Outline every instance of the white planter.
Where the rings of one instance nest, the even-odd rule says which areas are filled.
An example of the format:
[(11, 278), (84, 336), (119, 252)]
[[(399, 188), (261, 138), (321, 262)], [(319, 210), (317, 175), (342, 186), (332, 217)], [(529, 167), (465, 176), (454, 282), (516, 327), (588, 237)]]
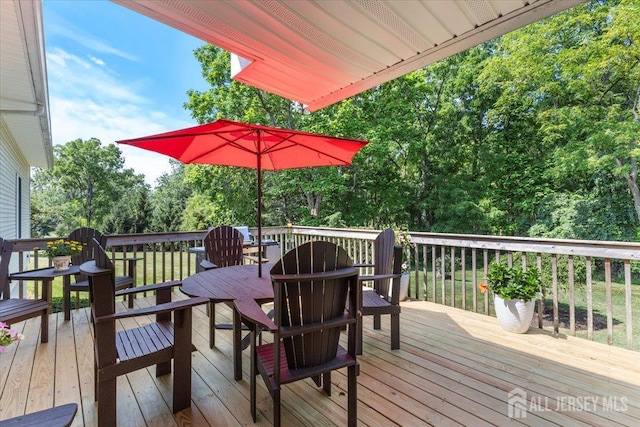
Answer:
[[(400, 280), (399, 301), (403, 301), (407, 299), (408, 295), (408, 291), (410, 282), (410, 273), (402, 273)], [(392, 286), (390, 286), (389, 289), (389, 298), (391, 298)]]
[(410, 273), (403, 273), (401, 277), (400, 284), (399, 301), (403, 301), (407, 299), (410, 281)]
[(52, 263), (55, 271), (57, 271), (68, 270), (71, 262), (71, 256), (56, 256), (52, 258)]
[(504, 300), (498, 295), (494, 295), (494, 306), (497, 318), (501, 327), (507, 331), (515, 333), (525, 333), (530, 327), (535, 308), (535, 299), (529, 301), (519, 300)]

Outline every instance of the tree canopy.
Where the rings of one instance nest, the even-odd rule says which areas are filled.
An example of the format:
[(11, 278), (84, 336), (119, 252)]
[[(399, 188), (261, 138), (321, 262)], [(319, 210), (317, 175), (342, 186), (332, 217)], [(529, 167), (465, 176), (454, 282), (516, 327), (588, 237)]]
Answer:
[(35, 173), (32, 183), (32, 230), (35, 235), (46, 235), (54, 232), (58, 235), (67, 234), (76, 227), (85, 226), (104, 228), (109, 217), (115, 212), (120, 212), (123, 204), (132, 203), (133, 198), (122, 198), (123, 193), (131, 194), (146, 190), (143, 176), (135, 174), (132, 169), (123, 169), (124, 161), (119, 150), (113, 143), (104, 147), (98, 139), (92, 138), (85, 141), (77, 139), (66, 144), (54, 147), (54, 168), (46, 170), (40, 170)]

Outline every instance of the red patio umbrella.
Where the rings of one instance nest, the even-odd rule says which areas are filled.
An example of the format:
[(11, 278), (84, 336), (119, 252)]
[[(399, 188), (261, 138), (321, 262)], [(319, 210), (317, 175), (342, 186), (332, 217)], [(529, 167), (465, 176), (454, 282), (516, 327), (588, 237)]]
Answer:
[[(116, 141), (121, 144), (125, 144), (168, 155), (184, 163), (192, 163), (233, 166), (257, 169), (258, 187), (258, 246), (260, 261), (262, 254), (261, 207), (262, 189), (262, 170), (275, 170), (322, 166), (343, 165), (350, 165), (353, 157), (368, 141), (347, 139), (286, 129), (219, 119), (211, 123), (149, 136), (132, 139)], [(259, 276), (263, 272), (259, 262)]]

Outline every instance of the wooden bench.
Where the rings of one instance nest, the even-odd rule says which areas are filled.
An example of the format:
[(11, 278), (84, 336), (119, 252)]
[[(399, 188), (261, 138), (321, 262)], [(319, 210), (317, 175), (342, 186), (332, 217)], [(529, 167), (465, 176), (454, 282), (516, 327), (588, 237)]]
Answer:
[(44, 343), (48, 342), (48, 316), (49, 304), (47, 300), (47, 290), (43, 289), (43, 299), (11, 298), (10, 291), (10, 283), (8, 269), (10, 259), (13, 248), (13, 243), (0, 238), (0, 290), (2, 297), (0, 300), (0, 321), (10, 325), (34, 317), (41, 316), (41, 342)]
[(73, 403), (64, 405), (9, 419), (8, 420), (0, 421), (0, 427), (34, 427), (38, 426), (55, 427), (67, 427), (71, 425), (77, 411), (77, 404)]

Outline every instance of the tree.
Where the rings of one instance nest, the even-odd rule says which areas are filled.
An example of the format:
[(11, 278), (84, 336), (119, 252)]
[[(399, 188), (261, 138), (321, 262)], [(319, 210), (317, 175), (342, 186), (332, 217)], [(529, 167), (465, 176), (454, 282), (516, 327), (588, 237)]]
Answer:
[(152, 208), (150, 200), (150, 190), (147, 184), (131, 190), (127, 197), (122, 197), (114, 202), (114, 207), (109, 216), (105, 219), (104, 232), (108, 234), (128, 234), (143, 233), (149, 231), (152, 218)]
[[(106, 220), (114, 208), (115, 201), (119, 200), (123, 194), (133, 192), (144, 185), (143, 175), (135, 175), (131, 169), (123, 169), (124, 161), (118, 148), (114, 145), (103, 146), (98, 139), (92, 138), (86, 141), (79, 139), (54, 147), (54, 167), (50, 170), (35, 172), (33, 192), (37, 207), (40, 200), (49, 206), (49, 219), (39, 218), (38, 224), (48, 223), (41, 231), (50, 231), (55, 222), (56, 234), (65, 234), (80, 226), (103, 228)], [(42, 214), (44, 210), (40, 209), (37, 213)]]
[(184, 180), (185, 168), (183, 164), (174, 160), (170, 160), (171, 168), (171, 173), (162, 175), (158, 180), (158, 185), (155, 189), (151, 200), (152, 212), (152, 218), (150, 226), (150, 231), (165, 232), (178, 231), (182, 229), (183, 216), (187, 201), (193, 190), (190, 184)]

